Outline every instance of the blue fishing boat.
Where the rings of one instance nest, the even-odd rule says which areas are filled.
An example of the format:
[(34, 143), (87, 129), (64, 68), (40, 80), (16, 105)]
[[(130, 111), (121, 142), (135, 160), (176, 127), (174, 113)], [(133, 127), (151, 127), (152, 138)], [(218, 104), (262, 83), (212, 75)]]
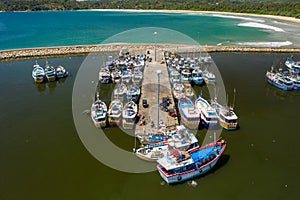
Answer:
[(293, 90), (294, 88), (293, 81), (289, 78), (285, 76), (284, 76), (280, 73), (276, 73), (268, 71), (267, 70), (266, 77), (268, 82), (273, 85), (283, 90), (288, 91)]
[(169, 155), (162, 158), (157, 161), (158, 163), (157, 168), (159, 173), (163, 180), (169, 184), (173, 184), (189, 180), (198, 176), (204, 174), (209, 171), (214, 167), (224, 151), (226, 147), (226, 143), (223, 139), (221, 142), (214, 142), (202, 147), (189, 152), (174, 150), (176, 151), (171, 151)]
[(289, 77), (293, 82), (293, 89), (296, 90), (300, 90), (300, 77), (298, 75), (294, 75), (290, 77)]
[(36, 62), (36, 63), (33, 67), (32, 73), (32, 77), (36, 83), (40, 83), (44, 82), (45, 74), (45, 72), (43, 68)]
[(64, 67), (60, 65), (60, 67), (59, 65), (56, 69), (56, 75), (58, 79), (60, 78), (64, 78), (68, 76), (68, 73)]
[(292, 73), (300, 75), (300, 61), (293, 61), (291, 57), (290, 57), (286, 59), (285, 65), (286, 65), (288, 69), (292, 71)]
[(179, 100), (178, 105), (179, 111), (181, 116), (181, 120), (182, 122), (187, 128), (192, 129), (198, 129), (199, 124), (200, 122), (200, 118), (199, 113), (194, 104), (190, 99), (186, 97), (183, 97)]
[(202, 70), (198, 69), (194, 69), (192, 72), (192, 80), (195, 85), (202, 85), (204, 81), (204, 79), (202, 75)]

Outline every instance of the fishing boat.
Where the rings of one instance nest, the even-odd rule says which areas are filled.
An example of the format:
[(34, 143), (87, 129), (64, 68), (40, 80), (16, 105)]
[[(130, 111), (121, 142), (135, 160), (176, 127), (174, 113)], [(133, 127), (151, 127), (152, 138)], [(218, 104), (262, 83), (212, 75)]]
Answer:
[(172, 85), (176, 83), (180, 83), (181, 81), (181, 77), (180, 73), (176, 70), (171, 70), (170, 75), (170, 81)]
[(139, 72), (133, 74), (132, 78), (132, 82), (137, 85), (138, 85), (142, 82), (143, 78), (143, 73), (139, 71)]
[(107, 111), (107, 107), (105, 103), (99, 99), (98, 99), (92, 104), (91, 111), (91, 117), (94, 124), (97, 128), (104, 128), (106, 127)]
[(183, 89), (184, 89), (184, 85), (180, 83), (174, 83), (172, 91), (173, 91), (173, 94), (176, 99), (179, 99), (185, 96)]
[(291, 78), (289, 79), (293, 81), (293, 89), (296, 90), (300, 90), (300, 77), (297, 75), (293, 75), (287, 78)]
[(204, 81), (203, 77), (202, 76), (202, 70), (200, 69), (194, 69), (192, 72), (192, 80), (195, 85), (202, 85)]
[(271, 70), (266, 72), (266, 78), (269, 83), (277, 87), (278, 88), (283, 89), (281, 90), (289, 91), (294, 89), (294, 85), (292, 80), (289, 78), (285, 76), (284, 76), (280, 73), (276, 73)]
[(68, 76), (68, 73), (64, 67), (60, 65), (60, 67), (59, 65), (56, 69), (56, 75), (58, 79), (60, 78), (64, 78)]
[(110, 83), (111, 78), (111, 74), (109, 69), (108, 67), (104, 67), (100, 69), (99, 74), (99, 81), (104, 84), (106, 84)]
[(157, 166), (158, 171), (163, 180), (169, 184), (173, 184), (189, 180), (198, 176), (206, 173), (212, 169), (216, 164), (224, 151), (226, 147), (226, 143), (223, 139), (221, 142), (214, 142), (206, 145), (193, 151), (189, 152), (180, 151), (176, 150), (171, 152), (170, 155), (166, 156), (162, 158), (157, 161), (158, 165)]
[(201, 123), (206, 127), (209, 128), (211, 128), (217, 125), (218, 123), (218, 118), (217, 114), (216, 109), (211, 106), (205, 99), (200, 96), (195, 102), (195, 105), (198, 110), (198, 111), (200, 114)]
[(139, 100), (140, 96), (140, 90), (139, 86), (135, 86), (131, 85), (131, 87), (130, 85), (127, 91), (126, 96), (126, 97), (128, 101), (131, 100), (135, 102), (137, 102)]
[(121, 77), (122, 73), (119, 69), (115, 69), (115, 70), (111, 72), (111, 76), (113, 84), (114, 83), (119, 83), (121, 81)]
[(115, 88), (113, 94), (114, 94), (114, 98), (123, 101), (126, 99), (127, 87), (124, 83), (118, 83)]
[(186, 83), (190, 83), (191, 78), (191, 74), (190, 70), (187, 69), (183, 69), (181, 72), (181, 82), (185, 84)]
[(186, 127), (190, 129), (198, 129), (198, 128), (200, 121), (199, 113), (194, 104), (190, 99), (186, 97), (183, 97), (179, 100), (178, 105), (179, 111), (181, 116), (181, 120)]
[(121, 76), (122, 83), (129, 84), (131, 82), (132, 78), (132, 74), (131, 70), (124, 70), (123, 73), (122, 78)]
[(129, 102), (125, 104), (122, 115), (123, 117), (122, 122), (124, 130), (125, 129), (133, 129), (135, 124), (137, 114), (138, 110), (136, 102), (130, 101)]
[(44, 82), (45, 74), (45, 72), (43, 68), (36, 62), (36, 63), (34, 66), (33, 64), (32, 77), (36, 83), (40, 83)]
[(56, 76), (55, 69), (54, 67), (49, 65), (48, 62), (49, 61), (46, 61), (45, 70), (45, 74), (48, 81), (48, 82), (52, 82), (56, 80)]
[(211, 106), (216, 109), (218, 117), (219, 123), (224, 129), (229, 130), (233, 130), (237, 129), (238, 125), (238, 124), (237, 120), (238, 118), (234, 111), (233, 112), (233, 107), (227, 106), (223, 106), (216, 101), (216, 99), (211, 101)]
[(290, 70), (295, 74), (300, 74), (300, 61), (293, 61), (291, 57), (290, 57), (286, 60), (285, 64), (289, 70)]
[(206, 68), (203, 72), (203, 78), (206, 84), (214, 84), (215, 82), (215, 75), (207, 70)]
[(122, 120), (122, 116), (123, 104), (119, 99), (114, 99), (116, 100), (113, 100), (110, 104), (108, 111), (108, 121), (111, 126), (120, 124), (121, 120)]
[(192, 84), (187, 83), (189, 84), (185, 84), (184, 87), (184, 93), (186, 97), (190, 98), (194, 97), (195, 93), (194, 95), (194, 91), (191, 85)]
[(169, 137), (166, 141), (154, 144), (155, 145), (148, 145), (145, 147), (140, 148), (135, 151), (136, 156), (142, 159), (149, 161), (155, 161), (168, 155), (168, 152), (171, 150), (190, 151), (194, 149), (199, 147), (198, 141), (194, 134), (189, 132), (188, 131), (183, 125), (176, 127), (176, 132)]

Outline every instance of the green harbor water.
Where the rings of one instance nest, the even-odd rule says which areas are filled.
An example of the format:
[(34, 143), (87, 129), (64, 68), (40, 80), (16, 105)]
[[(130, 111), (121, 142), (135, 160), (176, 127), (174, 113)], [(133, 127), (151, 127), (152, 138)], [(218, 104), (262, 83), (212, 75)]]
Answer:
[[(161, 184), (162, 180), (157, 171), (137, 174), (121, 172), (106, 166), (93, 157), (86, 149), (79, 138), (74, 124), (72, 112), (72, 91), (77, 72), (85, 57), (49, 58), (49, 63), (55, 66), (61, 64), (70, 72), (71, 76), (59, 82), (35, 85), (30, 74), (35, 60), (25, 60), (0, 63), (0, 163), (0, 199), (97, 199), (238, 199), (298, 199), (300, 158), (299, 131), (300, 95), (299, 91), (286, 92), (276, 89), (265, 81), (265, 72), (273, 65), (279, 65), (289, 54), (227, 54), (211, 54), (222, 75), (229, 97), (229, 102), (232, 102), (234, 87), (236, 91), (235, 110), (239, 117), (240, 129), (236, 131), (223, 131), (221, 136), (228, 142), (227, 148), (213, 171), (202, 177), (195, 179), (199, 186), (193, 187), (185, 183), (170, 186), (166, 184)], [(114, 143), (123, 149), (130, 151), (134, 145), (134, 139), (117, 128), (105, 129), (106, 136)], [(205, 129), (200, 131), (197, 135), (200, 141), (204, 139)], [(107, 86), (104, 92), (108, 93), (114, 86)], [(43, 66), (46, 59), (37, 60)], [(295, 59), (300, 60), (300, 55), (294, 55)], [(90, 121), (89, 115), (84, 120)], [(199, 92), (200, 88), (194, 88)]]

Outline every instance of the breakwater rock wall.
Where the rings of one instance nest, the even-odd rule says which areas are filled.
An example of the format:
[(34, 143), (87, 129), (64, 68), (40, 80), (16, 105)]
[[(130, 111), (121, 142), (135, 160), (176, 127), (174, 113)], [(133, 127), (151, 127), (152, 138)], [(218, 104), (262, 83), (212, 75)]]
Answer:
[[(0, 51), (0, 59), (3, 60), (33, 58), (45, 57), (62, 56), (98, 54), (110, 53), (111, 54), (116, 54), (123, 48), (127, 48), (130, 53), (135, 54), (144, 53), (148, 50), (153, 50), (156, 46), (153, 44), (121, 44), (109, 44), (93, 45), (71, 46), (52, 47), (38, 48), (30, 48), (20, 49), (4, 50)], [(195, 45), (173, 44), (157, 44), (156, 47), (157, 50), (166, 51), (174, 51), (178, 53), (182, 53), (205, 52), (209, 53), (216, 52), (247, 52), (254, 53), (258, 52), (267, 53), (300, 53), (300, 48), (291, 48), (269, 47), (256, 47), (234, 46), (205, 46)]]

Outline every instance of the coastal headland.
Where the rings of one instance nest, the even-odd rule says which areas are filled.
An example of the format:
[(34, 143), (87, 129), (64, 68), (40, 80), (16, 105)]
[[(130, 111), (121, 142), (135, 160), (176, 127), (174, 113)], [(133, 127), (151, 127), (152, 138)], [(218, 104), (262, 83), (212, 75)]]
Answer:
[[(26, 48), (22, 49), (0, 50), (0, 60), (3, 61), (18, 59), (35, 58), (45, 57), (64, 56), (90, 55), (94, 55), (108, 53), (110, 54), (117, 53), (123, 48), (126, 47), (130, 53), (139, 53), (154, 49), (155, 44), (141, 44), (114, 43), (110, 44), (89, 45), (69, 46), (46, 47), (38, 48)], [(206, 46), (182, 44), (157, 44), (156, 46), (157, 50), (164, 51), (174, 51), (178, 53), (183, 53), (204, 52), (211, 53), (215, 52), (242, 53), (300, 53), (300, 48), (269, 47), (260, 47), (238, 46)]]

